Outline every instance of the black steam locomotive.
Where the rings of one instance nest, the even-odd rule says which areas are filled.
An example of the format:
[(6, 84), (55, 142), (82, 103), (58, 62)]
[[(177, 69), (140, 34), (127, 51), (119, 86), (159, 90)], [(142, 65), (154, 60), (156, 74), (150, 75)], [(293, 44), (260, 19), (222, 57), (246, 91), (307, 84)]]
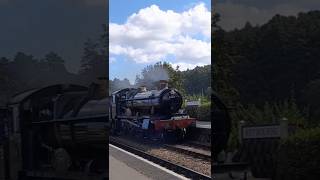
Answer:
[(107, 148), (108, 140), (108, 123), (109, 115), (108, 111), (109, 99), (107, 96), (107, 87), (106, 83), (94, 83), (88, 88), (83, 86), (63, 84), (54, 85), (39, 89), (30, 90), (19, 94), (13, 97), (7, 106), (9, 123), (9, 133), (7, 142), (5, 148), (7, 153), (5, 156), (7, 164), (6, 171), (6, 178), (11, 179), (55, 178), (74, 179), (97, 179), (101, 180), (107, 178), (108, 162)]
[(122, 89), (113, 93), (112, 92), (111, 111), (111, 129), (114, 134), (123, 133), (133, 133), (131, 134), (146, 136), (168, 140), (173, 137), (177, 140), (182, 140), (186, 134), (186, 130), (195, 120), (194, 118), (190, 118), (187, 114), (183, 113), (180, 109), (183, 103), (183, 99), (180, 93), (176, 89), (168, 88), (168, 83), (165, 81), (160, 81), (157, 90), (151, 90), (147, 91), (146, 87)]

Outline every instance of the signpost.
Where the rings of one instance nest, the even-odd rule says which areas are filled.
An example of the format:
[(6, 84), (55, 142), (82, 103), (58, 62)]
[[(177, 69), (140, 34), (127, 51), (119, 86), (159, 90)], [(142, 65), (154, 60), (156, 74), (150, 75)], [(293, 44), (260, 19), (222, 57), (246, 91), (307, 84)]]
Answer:
[(200, 106), (201, 105), (200, 101), (186, 101), (186, 106)]
[(257, 178), (271, 178), (275, 171), (273, 167), (273, 163), (276, 157), (275, 153), (277, 150), (280, 140), (288, 137), (288, 122), (287, 118), (281, 118), (277, 124), (248, 125), (243, 121), (239, 121), (239, 140), (241, 144), (241, 151), (242, 155), (240, 155), (246, 162), (250, 162), (251, 171), (253, 176)]
[(242, 133), (243, 139), (264, 138), (277, 138), (281, 136), (280, 131), (280, 126), (278, 125), (274, 125), (272, 126), (268, 126), (250, 127), (245, 127), (242, 129)]
[(240, 121), (239, 123), (239, 127), (240, 141), (243, 139), (254, 139), (273, 138), (284, 138), (288, 136), (288, 125), (287, 120), (286, 118), (282, 118), (279, 124), (267, 125), (250, 126), (246, 126), (244, 121)]

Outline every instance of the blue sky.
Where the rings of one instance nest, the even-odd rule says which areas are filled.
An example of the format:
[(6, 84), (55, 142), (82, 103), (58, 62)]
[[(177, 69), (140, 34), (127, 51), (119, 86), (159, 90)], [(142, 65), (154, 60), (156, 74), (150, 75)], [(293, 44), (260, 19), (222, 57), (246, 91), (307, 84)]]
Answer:
[(203, 0), (199, 1), (193, 0), (135, 0), (131, 2), (133, 3), (127, 3), (130, 1), (126, 0), (109, 0), (109, 18), (111, 22), (122, 23), (126, 21), (127, 17), (136, 12), (140, 9), (146, 7), (147, 7), (153, 4), (160, 5), (161, 9), (168, 10), (181, 11), (185, 10), (189, 8), (193, 5), (202, 2), (204, 2), (208, 9), (211, 5), (211, 0)]
[[(171, 62), (175, 65), (179, 65), (182, 67), (188, 67), (192, 68), (197, 65), (201, 65), (208, 64), (208, 52), (203, 52), (203, 50), (199, 49), (194, 50), (194, 54), (199, 54), (204, 53), (203, 57), (199, 57), (199, 60), (195, 60), (191, 59), (185, 62), (183, 61), (177, 61), (178, 57), (187, 59), (195, 56), (191, 52), (189, 56), (177, 49), (172, 54), (162, 55), (166, 58), (161, 57), (161, 53), (152, 54), (154, 53), (151, 49), (146, 52), (140, 53), (140, 51), (128, 52), (127, 54), (123, 52), (110, 55), (109, 75), (110, 79), (116, 78), (121, 79), (128, 78), (132, 84), (133, 83), (137, 74), (140, 74), (141, 70), (148, 65), (153, 64), (157, 61), (164, 59), (167, 61)], [(211, 1), (207, 0), (198, 1), (196, 0), (136, 0), (129, 3), (131, 1), (119, 0), (109, 0), (109, 24), (112, 23), (121, 28), (127, 29), (123, 27), (132, 27), (128, 25), (125, 25), (129, 16), (135, 13), (139, 15), (139, 10), (151, 7), (151, 5), (156, 5), (160, 10), (155, 7), (151, 8), (155, 12), (167, 12), (167, 10), (171, 10), (178, 14), (189, 10), (202, 3), (204, 4), (206, 8), (210, 11)], [(166, 48), (171, 47), (172, 43), (184, 50), (188, 51), (185, 49), (190, 48), (188, 42), (199, 44), (199, 48), (203, 46), (207, 47), (210, 42), (209, 38), (204, 35), (203, 29), (196, 29), (197, 32), (192, 34), (188, 34), (189, 32), (180, 32), (179, 33), (180, 40), (179, 41), (180, 45), (175, 44), (176, 42), (169, 41), (162, 39), (158, 44), (164, 43), (164, 47), (160, 48)], [(135, 41), (128, 40), (128, 47), (126, 47), (126, 37), (121, 37), (121, 35), (114, 35), (111, 33), (119, 31), (113, 30), (115, 31), (110, 30), (110, 47), (121, 46), (125, 48), (135, 48)], [(135, 22), (142, 20), (148, 21), (148, 17), (145, 17), (141, 12), (141, 17), (136, 18)], [(112, 43), (112, 39), (116, 39), (118, 43)], [(139, 41), (139, 47), (142, 47), (143, 42)], [(146, 31), (148, 31), (147, 27), (140, 26)], [(139, 63), (139, 56), (144, 61)], [(147, 39), (146, 42), (150, 41), (150, 43), (155, 41)], [(167, 36), (172, 38), (177, 36), (169, 35)], [(135, 27), (139, 28), (136, 23)], [(130, 34), (130, 32), (122, 34)], [(148, 56), (145, 60), (144, 56)], [(149, 59), (153, 59), (153, 61), (149, 61)], [(114, 29), (112, 25), (110, 28)], [(167, 26), (171, 28), (171, 25)], [(189, 31), (193, 31), (194, 28)], [(159, 47), (153, 47), (156, 49)], [(111, 53), (114, 51), (111, 49)], [(199, 16), (198, 12), (197, 16)]]

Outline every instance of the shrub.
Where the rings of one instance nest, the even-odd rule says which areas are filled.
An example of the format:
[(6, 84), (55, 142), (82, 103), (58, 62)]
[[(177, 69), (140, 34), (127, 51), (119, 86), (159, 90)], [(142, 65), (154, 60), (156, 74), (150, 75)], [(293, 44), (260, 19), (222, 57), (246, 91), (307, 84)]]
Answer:
[(319, 179), (320, 175), (320, 127), (306, 130), (301, 130), (294, 135), (285, 140), (281, 142), (279, 149), (277, 164), (277, 175), (276, 179), (291, 180), (297, 180), (304, 179), (308, 180)]
[(201, 121), (211, 121), (211, 107), (210, 103), (208, 103), (201, 105), (198, 109), (198, 120)]
[(193, 118), (197, 118), (198, 107), (186, 107), (185, 110), (188, 115)]
[(199, 107), (186, 107), (186, 112), (190, 117), (197, 118), (197, 120), (202, 121), (211, 121), (211, 107), (210, 103), (205, 103), (207, 104), (203, 104)]

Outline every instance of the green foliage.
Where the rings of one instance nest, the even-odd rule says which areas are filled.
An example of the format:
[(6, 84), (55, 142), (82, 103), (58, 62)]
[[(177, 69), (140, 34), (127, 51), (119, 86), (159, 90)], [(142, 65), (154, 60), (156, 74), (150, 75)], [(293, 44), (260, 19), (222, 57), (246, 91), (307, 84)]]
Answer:
[(185, 112), (191, 117), (194, 118), (198, 118), (198, 107), (189, 107), (191, 106), (185, 108)]
[[(257, 106), (260, 110), (263, 106), (269, 107), (264, 102), (270, 102), (269, 106), (273, 106), (277, 102), (282, 102), (292, 97), (291, 92), (295, 92), (296, 104), (300, 110), (304, 112), (304, 118), (315, 125), (319, 124), (320, 113), (319, 106), (319, 72), (320, 62), (318, 58), (320, 55), (319, 46), (320, 34), (320, 11), (312, 11), (305, 13), (299, 13), (296, 17), (276, 15), (270, 21), (263, 25), (259, 26), (252, 26), (249, 22), (242, 28), (226, 32), (216, 24), (220, 17), (213, 12), (213, 39), (212, 43), (213, 67), (213, 89), (217, 92), (228, 105), (243, 104), (245, 108), (254, 111)], [(256, 112), (252, 116), (261, 118), (266, 116), (260, 112)], [(281, 113), (288, 116), (288, 112)], [(273, 118), (268, 115), (268, 119)], [(283, 104), (280, 106), (287, 106)]]
[(14, 57), (15, 58), (9, 59), (3, 56), (0, 60), (0, 105), (6, 103), (12, 95), (29, 89), (38, 88), (54, 84), (63, 83), (70, 83), (87, 85), (101, 76), (106, 76), (108, 66), (107, 61), (107, 30), (105, 24), (103, 34), (97, 42), (89, 40), (89, 41), (85, 43), (81, 67), (81, 71), (77, 74), (68, 72), (65, 66), (65, 60), (55, 52), (49, 52), (44, 57), (36, 58), (32, 55), (21, 52), (17, 52)]
[(64, 64), (65, 61), (57, 54), (55, 52), (52, 52), (48, 53), (46, 56), (45, 54), (45, 58), (44, 61), (49, 63), (56, 64)]
[[(320, 75), (319, 47), (320, 37), (320, 11), (312, 11), (305, 13), (300, 13), (296, 16), (285, 16), (277, 15), (264, 25), (254, 27), (249, 22), (242, 28), (226, 32), (216, 24), (220, 17), (213, 13), (212, 27), (213, 31), (212, 38), (212, 44), (213, 68), (212, 72), (213, 88), (227, 104), (235, 108), (231, 113), (232, 129), (229, 140), (229, 149), (238, 148), (238, 123), (241, 119), (251, 124), (277, 123), (282, 117), (286, 117), (291, 124), (298, 124), (307, 127), (313, 127), (319, 125), (320, 111)], [(318, 179), (320, 175), (320, 150), (320, 128), (301, 131), (281, 144), (278, 165), (278, 179)]]
[(181, 74), (183, 81), (183, 89), (185, 90), (186, 94), (192, 94), (203, 95), (209, 96), (211, 92), (211, 65), (205, 65), (207, 66), (197, 67), (191, 70), (188, 69), (188, 70), (181, 72)]
[(80, 74), (88, 84), (94, 81), (98, 78), (101, 77), (106, 77), (108, 76), (107, 71), (108, 73), (107, 67), (108, 69), (107, 55), (106, 57), (105, 51), (104, 44), (89, 39), (85, 42), (84, 46), (83, 55), (81, 61), (81, 65)]
[(238, 129), (238, 124), (233, 123), (231, 127), (231, 131), (229, 136), (227, 150), (229, 151), (233, 151), (238, 148), (240, 144), (239, 145), (239, 140), (238, 136), (239, 138)]
[(315, 128), (306, 130), (302, 130), (298, 132), (294, 135), (285, 140), (281, 143), (278, 157), (277, 166), (277, 179), (286, 180), (295, 180), (306, 179), (315, 180), (319, 178), (320, 176), (320, 128)]
[(250, 105), (246, 106), (239, 104), (237, 105), (235, 110), (233, 110), (230, 114), (233, 121), (231, 132), (228, 144), (229, 144), (229, 149), (233, 149), (238, 147), (238, 123), (243, 120), (248, 124), (255, 125), (267, 124), (274, 123), (279, 123), (279, 120), (283, 118), (287, 118), (289, 123), (301, 126), (308, 126), (308, 123), (303, 113), (297, 106), (295, 99), (291, 98), (292, 99), (287, 100), (277, 103), (271, 103), (267, 102), (261, 107), (254, 105)]
[(185, 109), (187, 114), (191, 117), (195, 118), (200, 121), (206, 121), (210, 122), (211, 120), (211, 103), (208, 103), (204, 104), (200, 105), (202, 106), (196, 107), (186, 107)]
[(220, 96), (227, 104), (231, 104), (237, 101), (239, 95), (232, 82), (233, 73), (232, 69), (234, 65), (234, 57), (230, 54), (232, 50), (228, 41), (229, 41), (226, 37), (227, 33), (220, 29), (221, 28), (216, 28), (212, 35), (214, 39), (212, 42), (211, 54), (213, 55), (213, 63), (211, 67), (213, 73), (211, 75), (213, 83), (213, 90), (217, 92)]
[(320, 123), (319, 121), (320, 117), (320, 79), (316, 79), (316, 80), (310, 82), (304, 90), (303, 93), (303, 100), (308, 106), (308, 116), (310, 120), (310, 124), (313, 125), (319, 125)]
[(302, 125), (307, 123), (303, 113), (302, 112), (298, 107), (294, 99), (290, 99), (277, 103), (273, 103), (265, 102), (265, 103), (262, 107), (258, 107), (255, 105), (251, 105), (253, 104), (246, 106), (246, 107), (240, 104), (237, 106), (237, 110), (232, 113), (233, 119), (238, 120), (243, 120), (249, 123), (254, 124), (274, 123), (278, 123), (280, 119), (284, 117), (288, 119), (290, 123)]
[(201, 105), (198, 109), (198, 120), (202, 121), (206, 121), (210, 122), (211, 120), (211, 107), (210, 103), (205, 104)]
[(185, 108), (187, 113), (190, 117), (197, 118), (197, 120), (204, 121), (211, 121), (211, 100), (208, 96), (200, 95), (187, 95), (185, 98), (186, 100), (191, 101), (196, 101), (200, 100), (200, 107), (187, 107)]
[(183, 98), (186, 100), (191, 101), (196, 101), (200, 100), (201, 105), (207, 104), (212, 102), (211, 101), (211, 100), (209, 96), (207, 96), (199, 94), (194, 94), (192, 95), (187, 95)]
[(224, 50), (227, 54), (224, 60), (231, 59), (235, 63), (228, 68), (232, 68), (231, 82), (241, 95), (240, 99), (242, 103), (261, 105), (266, 101), (273, 102), (290, 98), (292, 90), (297, 93), (297, 100), (301, 100), (302, 91), (309, 82), (318, 78), (319, 68), (320, 64), (318, 60), (319, 55), (318, 46), (316, 42), (320, 37), (315, 34), (320, 32), (320, 21), (316, 19), (320, 17), (320, 11), (313, 11), (306, 13), (300, 13), (297, 17), (276, 15), (268, 22), (262, 26), (252, 27), (249, 23), (243, 29), (227, 32), (222, 38), (227, 44)]

